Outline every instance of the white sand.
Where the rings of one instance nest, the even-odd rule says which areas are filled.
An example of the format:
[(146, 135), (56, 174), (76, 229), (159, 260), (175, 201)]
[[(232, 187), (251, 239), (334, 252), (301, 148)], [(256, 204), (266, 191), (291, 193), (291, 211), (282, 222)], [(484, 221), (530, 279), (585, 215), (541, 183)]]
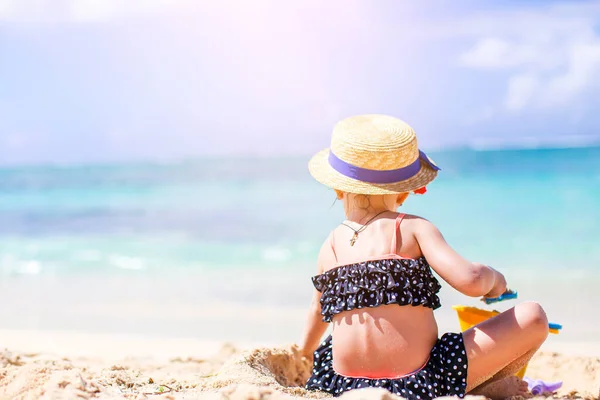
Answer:
[[(231, 344), (190, 339), (167, 339), (61, 332), (21, 331), (0, 331), (0, 343), (8, 349), (0, 353), (0, 399), (123, 399), (177, 399), (218, 398), (222, 399), (315, 398), (330, 397), (324, 394), (307, 392), (301, 387), (310, 373), (310, 366), (306, 360), (299, 357), (293, 345), (272, 345), (252, 343)], [(527, 377), (551, 381), (562, 380), (565, 384), (556, 397), (585, 398), (598, 398), (600, 387), (600, 358), (555, 353), (546, 351), (535, 357), (528, 368)], [(344, 398), (366, 398), (370, 399), (395, 398), (385, 392), (377, 390), (361, 390), (347, 393)]]

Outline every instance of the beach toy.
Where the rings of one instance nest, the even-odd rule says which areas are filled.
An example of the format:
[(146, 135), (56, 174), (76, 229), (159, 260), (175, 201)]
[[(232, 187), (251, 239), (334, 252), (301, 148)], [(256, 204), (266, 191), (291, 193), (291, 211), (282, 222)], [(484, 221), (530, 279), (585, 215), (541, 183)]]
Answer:
[(484, 298), (483, 300), (487, 305), (502, 301), (515, 299), (518, 297), (518, 293), (510, 290), (495, 298)]
[(561, 386), (562, 388), (563, 381), (553, 382), (545, 382), (541, 380), (533, 380), (524, 376), (523, 380), (528, 384), (528, 388), (530, 392), (534, 395), (542, 395), (545, 393), (553, 393), (557, 391)]
[[(455, 305), (452, 308), (456, 311), (458, 316), (460, 327), (463, 332), (476, 325), (501, 313), (495, 310), (491, 311), (469, 306)], [(487, 299), (492, 300), (491, 303), (517, 298), (517, 293), (510, 291), (494, 299)], [(554, 323), (549, 323), (549, 333), (558, 334), (560, 329), (562, 329), (562, 325)], [(515, 374), (517, 376), (522, 379), (526, 371), (528, 365), (526, 363), (522, 369)]]
[[(451, 306), (457, 313), (459, 320), (461, 330), (464, 331), (488, 319), (500, 314), (500, 312), (495, 310), (491, 311), (469, 306), (457, 305)], [(549, 333), (556, 334), (562, 329), (562, 325), (555, 323), (549, 323)]]
[(558, 331), (562, 329), (562, 325), (555, 323), (549, 323), (549, 332), (551, 333), (558, 334)]

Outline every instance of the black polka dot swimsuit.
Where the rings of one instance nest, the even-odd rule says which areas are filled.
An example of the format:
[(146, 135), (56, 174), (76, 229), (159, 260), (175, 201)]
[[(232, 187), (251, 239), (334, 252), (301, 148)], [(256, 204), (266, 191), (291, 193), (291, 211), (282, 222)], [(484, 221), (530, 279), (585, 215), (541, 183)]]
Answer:
[[(401, 306), (421, 306), (437, 309), (441, 304), (437, 294), (441, 287), (425, 258), (415, 259), (393, 258), (361, 262), (337, 267), (312, 278), (315, 288), (322, 293), (320, 302), (324, 322), (331, 322), (333, 316), (344, 311), (382, 305), (397, 304)], [(446, 333), (439, 339), (431, 350), (429, 360), (422, 368), (408, 375), (392, 379), (348, 377), (339, 374), (333, 369), (332, 348), (332, 338), (330, 334), (314, 353), (313, 372), (306, 385), (307, 389), (325, 391), (337, 397), (349, 390), (371, 387), (379, 387), (410, 400), (424, 400), (444, 396), (455, 396), (464, 397), (466, 391), (467, 359), (462, 333)], [(396, 221), (396, 233), (404, 215), (400, 214)], [(396, 249), (396, 235), (393, 236), (392, 249)]]

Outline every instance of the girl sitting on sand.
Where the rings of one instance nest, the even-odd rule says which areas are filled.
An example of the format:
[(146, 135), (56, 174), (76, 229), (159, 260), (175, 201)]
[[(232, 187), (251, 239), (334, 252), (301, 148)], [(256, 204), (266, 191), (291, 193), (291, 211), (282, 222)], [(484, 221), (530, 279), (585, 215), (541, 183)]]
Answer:
[[(423, 400), (442, 396), (482, 394), (492, 398), (502, 398), (525, 393), (528, 385), (513, 375), (529, 360), (548, 335), (548, 321), (540, 305), (530, 302), (521, 304), (462, 333), (447, 333), (439, 337), (433, 310), (440, 308), (439, 292), (440, 286), (432, 270), (459, 292), (472, 297), (497, 297), (507, 291), (506, 281), (501, 273), (488, 266), (467, 261), (453, 250), (432, 223), (420, 217), (396, 212), (411, 192), (424, 193), (426, 185), (435, 179), (439, 169), (417, 146), (417, 139), (412, 128), (398, 119), (381, 115), (361, 115), (342, 120), (334, 128), (330, 148), (315, 155), (309, 163), (310, 174), (318, 181), (334, 189), (343, 204), (347, 220), (332, 231), (322, 246), (318, 258), (318, 274), (312, 278), (315, 289), (304, 338), (301, 344), (303, 354), (314, 361), (313, 373), (306, 385), (308, 389), (325, 391), (335, 396), (356, 388), (379, 387), (405, 398)], [(333, 324), (332, 334), (320, 343), (329, 322)]]

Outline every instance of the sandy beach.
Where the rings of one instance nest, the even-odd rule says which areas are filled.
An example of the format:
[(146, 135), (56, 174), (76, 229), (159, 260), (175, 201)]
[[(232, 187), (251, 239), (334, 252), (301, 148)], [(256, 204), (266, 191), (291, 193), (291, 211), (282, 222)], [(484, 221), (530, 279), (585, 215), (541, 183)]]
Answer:
[[(6, 330), (0, 332), (4, 349), (0, 353), (0, 399), (195, 399), (248, 399), (323, 398), (329, 395), (305, 391), (302, 387), (310, 373), (310, 366), (306, 359), (300, 357), (293, 343), (233, 343), (187, 339), (159, 339), (140, 336), (126, 336), (56, 332)], [(600, 357), (576, 355), (583, 353), (566, 347), (560, 353), (543, 349), (530, 363), (526, 377), (548, 381), (563, 381), (563, 387), (556, 393), (545, 397), (598, 399), (600, 387)], [(370, 399), (394, 398), (386, 392), (369, 389), (346, 393), (343, 398)]]

